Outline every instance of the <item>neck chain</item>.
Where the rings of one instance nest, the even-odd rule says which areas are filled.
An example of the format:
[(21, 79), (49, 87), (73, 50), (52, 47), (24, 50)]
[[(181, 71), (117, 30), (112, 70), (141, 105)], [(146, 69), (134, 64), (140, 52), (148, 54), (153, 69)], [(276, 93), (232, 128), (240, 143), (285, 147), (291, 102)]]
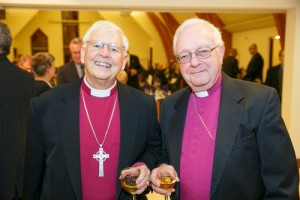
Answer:
[(109, 122), (105, 133), (104, 138), (101, 144), (99, 142), (94, 129), (90, 119), (89, 113), (86, 105), (85, 99), (83, 93), (83, 91), (81, 91), (83, 102), (83, 103), (85, 110), (88, 120), (90, 126), (96, 141), (101, 148), (104, 145), (106, 137), (108, 133), (108, 131), (110, 127), (114, 113), (116, 105), (117, 99), (117, 95), (114, 102), (114, 104), (113, 109), (111, 114)]
[(103, 177), (104, 175), (104, 162), (108, 157), (109, 159), (109, 154), (106, 153), (102, 147), (104, 145), (107, 134), (110, 127), (115, 109), (117, 100), (117, 94), (114, 103), (113, 109), (111, 114), (109, 122), (105, 133), (104, 138), (101, 144), (99, 142), (92, 124), (90, 119), (89, 115), (85, 101), (83, 90), (81, 90), (82, 100), (83, 98), (83, 103), (88, 120), (92, 131), (95, 139), (99, 146), (99, 149), (97, 153), (95, 154), (93, 154), (93, 158), (97, 160), (99, 164), (99, 177)]
[(194, 104), (196, 112), (199, 118), (207, 132), (210, 137), (213, 141), (215, 140), (210, 132), (207, 127), (200, 114), (197, 107), (195, 99), (194, 94), (192, 94)]

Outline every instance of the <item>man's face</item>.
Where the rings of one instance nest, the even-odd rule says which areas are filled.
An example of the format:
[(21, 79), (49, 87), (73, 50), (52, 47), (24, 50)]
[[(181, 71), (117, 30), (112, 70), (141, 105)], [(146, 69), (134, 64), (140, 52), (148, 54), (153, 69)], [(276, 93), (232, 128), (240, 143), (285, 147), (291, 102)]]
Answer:
[(187, 27), (179, 34), (176, 47), (176, 51), (177, 55), (183, 52), (194, 52), (197, 50), (206, 48), (210, 50), (216, 47), (214, 50), (211, 51), (211, 55), (206, 58), (200, 58), (195, 55), (195, 53), (191, 54), (191, 58), (189, 62), (183, 63), (180, 64), (180, 70), (183, 77), (187, 83), (192, 89), (195, 92), (203, 91), (207, 90), (212, 87), (215, 83), (221, 71), (222, 64), (223, 60), (224, 50), (224, 46), (217, 46), (217, 45), (210, 33), (206, 31), (208, 29), (203, 25), (191, 25)]
[(85, 44), (82, 49), (82, 53), (81, 60), (84, 62), (86, 70), (86, 75), (88, 80), (91, 85), (97, 88), (93, 83), (97, 85), (97, 84), (101, 83), (101, 86), (105, 85), (109, 85), (113, 84), (120, 70), (124, 68), (127, 61), (128, 55), (125, 51), (122, 45), (122, 40), (120, 34), (112, 34), (105, 31), (96, 31), (91, 34), (89, 42)]
[(252, 47), (248, 47), (250, 48), (248, 49), (250, 54), (253, 55), (255, 54), (256, 50), (256, 49)]
[(21, 67), (28, 72), (32, 72), (32, 68), (31, 64), (32, 60), (28, 58), (28, 59), (25, 60)]
[(77, 64), (81, 64), (81, 55), (80, 57), (81, 46), (83, 45), (79, 44), (71, 44), (70, 47), (71, 56), (73, 61)]

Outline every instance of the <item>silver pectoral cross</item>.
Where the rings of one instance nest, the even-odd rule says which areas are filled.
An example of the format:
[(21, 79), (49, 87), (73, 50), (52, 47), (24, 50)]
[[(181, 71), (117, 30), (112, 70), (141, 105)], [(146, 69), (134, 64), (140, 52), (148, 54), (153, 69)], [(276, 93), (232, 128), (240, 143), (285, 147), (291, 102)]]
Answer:
[(104, 175), (104, 169), (103, 164), (106, 159), (109, 158), (109, 154), (106, 154), (103, 149), (102, 146), (100, 146), (99, 151), (95, 154), (93, 154), (93, 158), (97, 160), (99, 163), (99, 177), (103, 177)]

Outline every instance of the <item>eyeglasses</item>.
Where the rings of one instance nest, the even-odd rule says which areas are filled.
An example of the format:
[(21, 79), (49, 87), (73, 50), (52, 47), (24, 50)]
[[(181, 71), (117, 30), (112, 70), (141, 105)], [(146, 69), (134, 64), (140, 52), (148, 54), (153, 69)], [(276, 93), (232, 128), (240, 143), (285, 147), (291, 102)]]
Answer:
[(114, 43), (104, 43), (100, 41), (96, 40), (92, 41), (86, 41), (86, 42), (89, 46), (92, 51), (100, 52), (98, 51), (103, 50), (103, 49), (106, 44), (110, 53), (117, 54), (122, 53), (120, 52), (126, 48), (124, 46), (120, 46)]
[(183, 64), (189, 62), (191, 60), (192, 54), (195, 54), (196, 58), (199, 59), (203, 59), (207, 58), (211, 56), (211, 52), (219, 46), (217, 46), (210, 49), (211, 48), (199, 48), (194, 51), (195, 52), (186, 51), (182, 52), (176, 56), (177, 61), (181, 64)]

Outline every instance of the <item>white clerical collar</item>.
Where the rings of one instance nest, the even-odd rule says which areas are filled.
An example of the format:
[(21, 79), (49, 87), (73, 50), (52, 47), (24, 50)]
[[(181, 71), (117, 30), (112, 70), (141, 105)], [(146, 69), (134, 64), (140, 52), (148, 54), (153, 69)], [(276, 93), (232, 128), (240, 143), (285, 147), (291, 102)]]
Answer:
[(84, 77), (84, 82), (89, 89), (90, 89), (90, 93), (92, 96), (99, 97), (106, 97), (110, 96), (112, 90), (115, 86), (117, 82), (116, 80), (112, 87), (109, 88), (104, 90), (96, 89), (89, 85), (89, 83), (87, 81), (86, 77)]
[(198, 92), (195, 92), (195, 95), (198, 97), (203, 98), (209, 96), (209, 93), (206, 91), (202, 91)]

